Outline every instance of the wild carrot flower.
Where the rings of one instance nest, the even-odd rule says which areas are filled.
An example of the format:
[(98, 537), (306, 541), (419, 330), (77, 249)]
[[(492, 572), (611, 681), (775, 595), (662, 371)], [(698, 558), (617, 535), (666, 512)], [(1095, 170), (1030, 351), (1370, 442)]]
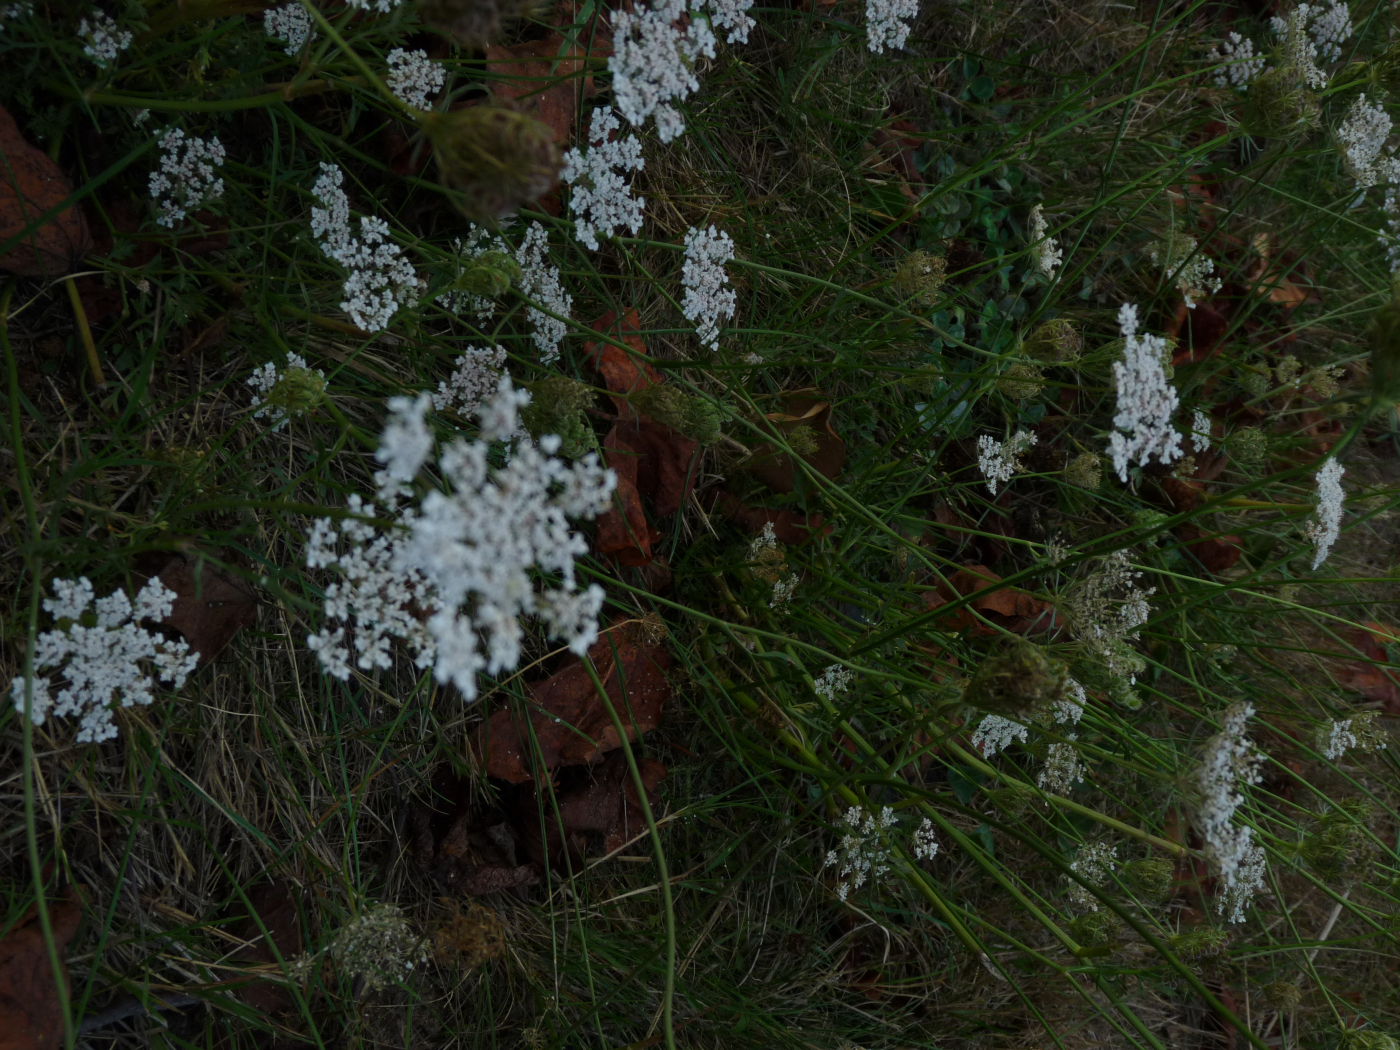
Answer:
[(640, 142), (635, 136), (615, 137), (621, 125), (611, 107), (605, 106), (592, 111), (587, 150), (571, 149), (565, 155), (561, 178), (572, 187), (570, 203), (575, 215), (576, 238), (592, 250), (599, 250), (598, 233), (611, 238), (621, 226), (635, 234), (640, 230), (643, 220), (645, 199), (632, 196), (630, 183), (624, 181), (624, 172), (641, 170), (645, 165)]
[(1315, 571), (1326, 559), (1332, 546), (1339, 538), (1345, 492), (1339, 481), (1346, 470), (1335, 459), (1330, 456), (1317, 473), (1317, 506), (1314, 519), (1304, 527), (1305, 535), (1316, 545), (1312, 567)]
[(882, 808), (878, 817), (858, 807), (851, 807), (841, 820), (845, 827), (839, 850), (832, 850), (827, 853), (824, 866), (838, 866), (838, 878), (842, 879), (837, 888), (837, 897), (845, 902), (851, 890), (858, 889), (869, 879), (875, 881), (888, 872), (890, 855), (884, 834), (897, 822), (894, 811), (888, 806)]
[(1310, 46), (1310, 59), (1320, 56), (1327, 61), (1335, 61), (1341, 57), (1341, 46), (1352, 34), (1354, 30), (1348, 5), (1340, 0), (1330, 0), (1327, 4), (1300, 3), (1287, 19), (1276, 16), (1271, 19), (1272, 28), (1278, 35), (1286, 35), (1295, 19), (1300, 31), (1306, 26), (1306, 40)]
[(613, 54), (607, 63), (613, 78), (614, 106), (629, 123), (638, 128), (654, 115), (658, 136), (663, 143), (669, 143), (685, 131), (684, 119), (672, 103), (685, 99), (700, 86), (693, 67), (700, 56), (715, 57), (715, 39), (707, 17), (692, 17), (686, 29), (677, 28), (677, 23), (686, 12), (684, 0), (660, 0), (649, 7), (639, 3), (637, 11), (618, 10), (614, 15)]
[[(364, 519), (378, 516), (375, 508), (354, 495), (349, 504), (351, 519), (317, 521), (307, 546), (308, 567), (337, 569), (342, 577), (325, 588), (326, 628), (307, 639), (327, 672), (342, 679), (349, 676), (352, 644), (361, 669), (391, 666), (391, 639), (403, 639), (419, 667), (432, 666), (439, 682), (452, 682), (469, 702), (477, 697), (477, 675), (514, 669), (519, 662), (523, 616), (539, 616), (551, 636), (566, 639), (571, 650), (582, 655), (597, 637), (603, 590), (596, 585), (579, 590), (573, 562), (588, 551), (587, 539), (570, 530), (568, 518), (593, 517), (607, 508), (617, 479), (590, 454), (571, 466), (554, 457), (561, 439), (547, 434), (536, 443), (521, 434), (519, 412), (530, 400), (503, 375), (494, 397), (479, 412), (481, 431), (477, 441), (457, 440), (442, 451), (436, 467), (446, 486), (397, 511), (395, 527), (385, 532)], [(432, 454), (433, 441), (424, 419), (432, 400), (426, 393), (415, 399), (395, 398), (377, 457), (386, 465), (377, 483), (391, 510)], [(492, 444), (512, 440), (514, 448), (506, 466), (493, 469), (487, 460)], [(555, 574), (560, 584), (537, 589), (534, 580), (539, 573)]]
[(685, 291), (682, 303), (682, 313), (686, 319), (696, 323), (696, 331), (701, 343), (713, 351), (718, 349), (719, 319), (733, 317), (737, 301), (736, 292), (728, 286), (728, 275), (723, 266), (735, 257), (733, 243), (728, 234), (711, 226), (707, 229), (690, 227), (685, 238), (686, 249), (682, 278)]
[(1053, 712), (1054, 722), (1059, 723), (1078, 724), (1082, 718), (1087, 699), (1086, 690), (1081, 684), (1071, 678), (1067, 684), (1067, 695), (1055, 701)]
[(429, 957), (427, 938), (415, 930), (399, 908), (389, 904), (380, 904), (371, 907), (339, 929), (328, 947), (327, 954), (337, 971), (347, 976), (361, 978), (367, 991), (376, 990), (391, 982), (405, 980), (417, 964), (427, 962)]
[(390, 70), (386, 83), (392, 93), (402, 101), (416, 109), (425, 110), (430, 108), (432, 98), (440, 92), (445, 81), (445, 71), (441, 64), (431, 61), (426, 51), (395, 48), (385, 57)]
[(1028, 727), (1012, 720), (998, 715), (988, 714), (980, 721), (971, 738), (972, 745), (980, 751), (984, 758), (989, 758), (1008, 747), (1016, 740), (1027, 741)]
[(1194, 410), (1190, 434), (1195, 452), (1204, 452), (1210, 449), (1212, 423), (1209, 415), (1200, 408)]
[(929, 818), (925, 817), (911, 836), (911, 850), (916, 860), (932, 860), (937, 854), (940, 848), (936, 838), (936, 830), (934, 824)]
[[(1282, 52), (1283, 65), (1292, 70), (1299, 80), (1311, 88), (1320, 89), (1326, 87), (1328, 80), (1327, 74), (1317, 67), (1316, 62), (1320, 50), (1318, 42), (1307, 22), (1316, 13), (1321, 13), (1323, 8), (1301, 3), (1286, 19), (1278, 17), (1271, 18), (1271, 25), (1275, 33), (1284, 37)], [(1330, 19), (1322, 31), (1327, 40), (1327, 52), (1334, 50), (1340, 55), (1340, 42), (1330, 39), (1336, 28)], [(1347, 36), (1351, 31), (1347, 14)]]
[(1237, 32), (1230, 32), (1225, 40), (1211, 49), (1207, 56), (1210, 61), (1219, 65), (1214, 74), (1214, 81), (1219, 88), (1233, 87), (1241, 91), (1247, 91), (1249, 83), (1263, 71), (1266, 63), (1266, 55), (1256, 55), (1253, 42)]
[[(1086, 882), (1095, 887), (1103, 887), (1107, 885), (1117, 867), (1116, 847), (1107, 843), (1100, 842), (1086, 844), (1080, 847), (1069, 867)], [(1068, 894), (1075, 903), (1094, 911), (1098, 911), (1098, 900), (1080, 881), (1070, 879)]]
[(854, 673), (838, 664), (831, 664), (814, 682), (814, 691), (829, 702), (833, 702), (836, 696), (843, 694), (848, 690), (855, 677)]
[(269, 8), (264, 13), (264, 26), (267, 36), (282, 42), (286, 53), (294, 56), (300, 53), (307, 42), (315, 37), (315, 29), (312, 18), (303, 5), (295, 1), (279, 7)]
[(1037, 784), (1042, 790), (1062, 795), (1068, 794), (1072, 789), (1074, 784), (1083, 780), (1087, 772), (1074, 745), (1069, 742), (1054, 742), (1049, 745), (1044, 765), (1037, 776)]
[(403, 0), (347, 0), (349, 7), (379, 13), (389, 13), (400, 4)]
[(1388, 747), (1385, 731), (1378, 722), (1377, 712), (1364, 712), (1358, 715), (1340, 720), (1332, 720), (1325, 724), (1318, 735), (1319, 748), (1325, 758), (1335, 761), (1354, 748), (1369, 753)]
[(1182, 296), (1188, 309), (1194, 309), (1197, 300), (1220, 290), (1222, 283), (1220, 278), (1211, 276), (1214, 270), (1214, 262), (1200, 252), (1195, 238), (1175, 232), (1149, 246), (1149, 255), (1153, 263), (1160, 266), (1166, 278), (1174, 284)]
[(1232, 705), (1224, 712), (1221, 731), (1207, 741), (1202, 763), (1195, 776), (1201, 799), (1197, 809), (1197, 825), (1206, 844), (1207, 854), (1219, 869), (1225, 889), (1232, 892), (1228, 898), (1228, 922), (1243, 922), (1243, 912), (1262, 878), (1262, 851), (1252, 844), (1252, 828), (1233, 824), (1234, 817), (1245, 798), (1240, 786), (1258, 783), (1261, 778), (1258, 768), (1264, 759), (1245, 733), (1246, 722), (1254, 713), (1254, 707), (1246, 701)]
[(1149, 600), (1156, 588), (1144, 590), (1137, 584), (1143, 573), (1132, 568), (1127, 550), (1118, 550), (1096, 563), (1092, 572), (1069, 589), (1061, 605), (1061, 609), (1071, 630), (1077, 638), (1102, 659), (1111, 674), (1128, 679), (1131, 685), (1141, 660), (1128, 647), (1128, 643), (1136, 639), (1138, 629), (1150, 616)]
[(535, 301), (543, 310), (533, 305), (527, 307), (526, 314), (534, 328), (533, 340), (539, 352), (540, 364), (549, 365), (558, 360), (560, 346), (568, 330), (567, 324), (544, 310), (568, 318), (572, 308), (572, 298), (562, 287), (559, 269), (548, 262), (548, 236), (544, 227), (535, 220), (530, 226), (516, 255), (521, 274), (519, 285), (521, 294)]
[(349, 200), (342, 187), (343, 173), (338, 166), (322, 162), (322, 171), (313, 189), (313, 195), (321, 206), (312, 208), (312, 232), (326, 256), (349, 271), (342, 288), (346, 298), (340, 305), (356, 326), (371, 332), (384, 329), (398, 310), (409, 302), (417, 284), (416, 275), (399, 247), (390, 241), (388, 223), (374, 217), (362, 216), (360, 237), (354, 236), (350, 226)]
[(116, 21), (99, 9), (95, 9), (89, 17), (81, 19), (78, 26), (78, 37), (84, 41), (83, 52), (101, 69), (112, 64), (132, 44), (133, 36), (131, 32), (119, 29)]
[(896, 50), (903, 48), (911, 30), (910, 22), (918, 16), (918, 0), (867, 0), (865, 6), (868, 50), (875, 53), (883, 53), (887, 47)]
[(467, 239), (453, 239), (455, 275), (453, 286), (437, 295), (435, 301), (448, 311), (459, 315), (470, 310), (480, 322), (489, 319), (495, 310), (495, 299), (503, 295), (521, 279), (521, 269), (513, 248), (498, 235), (492, 235), (485, 229), (470, 223)]
[[(100, 742), (117, 737), (112, 708), (119, 700), (121, 707), (152, 704), (154, 683), (144, 663), (153, 662), (156, 676), (178, 690), (199, 660), (185, 641), (171, 641), (140, 626), (143, 620), (159, 621), (170, 614), (176, 595), (158, 577), (150, 580), (137, 595), (134, 604), (121, 589), (96, 601), (93, 586), (86, 577), (53, 581), (54, 597), (43, 600), (43, 606), (56, 622), (56, 629), (41, 634), (36, 641), (33, 664), (36, 670), (59, 669), (59, 679), (69, 683), (53, 695), (51, 679), (34, 675), (30, 719), (36, 725), (43, 724), (49, 714), (80, 717), (77, 743)], [(19, 714), (24, 713), (26, 689), (24, 676), (12, 680), (11, 697)]]
[(483, 401), (498, 389), (506, 360), (506, 349), (500, 345), (490, 349), (469, 347), (456, 360), (457, 367), (449, 380), (440, 382), (437, 393), (433, 395), (434, 408), (439, 411), (452, 410), (463, 416), (475, 415)]
[(158, 137), (162, 154), (159, 169), (150, 173), (148, 186), (151, 197), (157, 201), (160, 212), (156, 222), (170, 229), (186, 217), (188, 211), (223, 196), (224, 181), (214, 173), (226, 160), (225, 149), (215, 135), (206, 140), (189, 136), (181, 128), (170, 128)]
[(1056, 240), (1048, 235), (1048, 226), (1044, 217), (1042, 205), (1036, 203), (1030, 214), (1030, 230), (1029, 239), (1032, 258), (1036, 267), (1047, 280), (1053, 280), (1055, 271), (1062, 263), (1063, 257)]
[(999, 442), (990, 435), (980, 435), (978, 441), (978, 462), (992, 496), (996, 495), (998, 484), (1005, 484), (1023, 469), (1020, 457), (1038, 442), (1036, 436), (1023, 428), (1004, 442)]
[(32, 0), (22, 0), (22, 2), (11, 3), (0, 5), (0, 32), (2, 32), (7, 24), (21, 18), (27, 17), (33, 13), (33, 5)]
[(1368, 103), (1366, 94), (1361, 93), (1352, 105), (1334, 135), (1337, 147), (1342, 156), (1344, 167), (1361, 188), (1368, 188), (1382, 182), (1395, 181), (1400, 172), (1400, 162), (1387, 154), (1386, 147), (1392, 128), (1392, 120), (1381, 103)]
[(709, 9), (709, 17), (715, 26), (728, 30), (727, 43), (748, 43), (748, 34), (757, 23), (746, 13), (753, 5), (754, 0), (692, 0), (691, 10), (693, 14)]
[(1155, 455), (1164, 465), (1181, 457), (1181, 434), (1172, 426), (1171, 419), (1179, 403), (1177, 392), (1166, 379), (1162, 358), (1169, 345), (1163, 337), (1137, 334), (1138, 322), (1137, 307), (1124, 303), (1119, 312), (1120, 331), (1125, 341), (1124, 360), (1114, 364), (1118, 408), (1109, 447), (1115, 468), (1122, 482), (1127, 481), (1129, 467), (1134, 460), (1145, 465)]
[(297, 353), (288, 354), (286, 368), (280, 369), (272, 362), (266, 362), (252, 374), (246, 383), (255, 390), (251, 403), (255, 409), (254, 418), (268, 417), (272, 431), (280, 430), (292, 418), (307, 414), (325, 400), (325, 379), (323, 371), (309, 369), (304, 359)]

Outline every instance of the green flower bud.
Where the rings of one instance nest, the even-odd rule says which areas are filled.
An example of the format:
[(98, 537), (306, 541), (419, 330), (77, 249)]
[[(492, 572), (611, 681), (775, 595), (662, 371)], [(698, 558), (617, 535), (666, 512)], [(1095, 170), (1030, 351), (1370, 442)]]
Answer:
[(984, 660), (965, 687), (963, 700), (979, 710), (1020, 721), (1028, 721), (1035, 711), (1048, 708), (1066, 695), (1070, 673), (1065, 664), (1054, 658), (1042, 647), (1018, 637), (1003, 651)]
[(519, 263), (509, 254), (496, 250), (490, 250), (465, 261), (462, 272), (454, 283), (454, 288), (468, 294), (489, 299), (499, 298), (509, 291), (512, 285), (520, 281), (521, 275)]
[(1197, 961), (1215, 957), (1223, 953), (1229, 942), (1229, 935), (1224, 931), (1215, 927), (1199, 926), (1171, 938), (1169, 943), (1172, 950), (1180, 959), (1187, 961)]
[(1093, 491), (1099, 488), (1102, 478), (1102, 467), (1100, 459), (1097, 454), (1086, 451), (1071, 461), (1064, 472), (1064, 478), (1070, 484), (1082, 489)]
[(913, 306), (930, 307), (936, 305), (938, 294), (946, 279), (946, 259), (918, 249), (906, 255), (899, 264), (891, 281), (891, 286)]
[(1024, 400), (1038, 396), (1042, 388), (1043, 374), (1037, 366), (1029, 362), (1015, 362), (1007, 368), (997, 383), (999, 391), (1006, 397), (1016, 400)]
[(1160, 858), (1148, 858), (1129, 862), (1124, 865), (1121, 872), (1124, 881), (1139, 898), (1151, 902), (1159, 902), (1166, 899), (1170, 893), (1174, 865), (1171, 861)]
[(1083, 344), (1082, 337), (1067, 319), (1057, 318), (1042, 323), (1035, 328), (1023, 344), (1022, 349), (1028, 356), (1053, 364), (1065, 364), (1078, 360)]

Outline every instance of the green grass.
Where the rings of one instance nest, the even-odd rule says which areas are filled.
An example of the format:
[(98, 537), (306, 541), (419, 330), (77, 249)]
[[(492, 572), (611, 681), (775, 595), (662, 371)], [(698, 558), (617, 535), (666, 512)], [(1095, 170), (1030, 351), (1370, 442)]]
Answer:
[[(1262, 44), (1267, 26), (1201, 6), (926, 5), (905, 53), (870, 54), (860, 5), (761, 8), (751, 39), (702, 64), (683, 137), (666, 147), (645, 133), (647, 226), (589, 253), (564, 220), (527, 206), (505, 236), (539, 219), (575, 304), (561, 362), (541, 367), (516, 293), (483, 329), (436, 306), (466, 223), (432, 167), (396, 175), (382, 136), (402, 115), (365, 81), (394, 46), (430, 46), (412, 8), (356, 19), (324, 9), (353, 58), (321, 32), (304, 73), (319, 90), (291, 101), (277, 88), (298, 75), (255, 18), (218, 10), (142, 36), (110, 75), (96, 75), (57, 4), (5, 27), (0, 87), (26, 136), (58, 161), (116, 246), (81, 263), (122, 305), (92, 328), (108, 387), (95, 388), (63, 283), (22, 278), (8, 284), (3, 656), (5, 675), (22, 674), (52, 579), (88, 575), (101, 595), (128, 585), (135, 558), (193, 546), (258, 591), (259, 620), (181, 690), (120, 714), (117, 741), (78, 746), (70, 721), (3, 717), (5, 927), (71, 882), (85, 887), (84, 922), (66, 952), (74, 1020), (145, 991), (193, 995), (198, 1006), (124, 1020), (86, 1045), (537, 1047), (1008, 1047), (1346, 1046), (1400, 1029), (1394, 960), (1400, 849), (1394, 749), (1323, 759), (1318, 729), (1379, 705), (1356, 691), (1358, 623), (1396, 623), (1397, 435), (1393, 405), (1371, 397), (1367, 322), (1389, 296), (1378, 188), (1359, 206), (1329, 138), (1359, 90), (1379, 90), (1390, 9), (1360, 2), (1316, 132), (1290, 141), (1249, 139), (1238, 95), (1213, 87), (1202, 56), (1233, 26)], [(253, 965), (232, 934), (268, 874), (294, 883), (303, 951), (319, 951), (377, 902), (395, 903), (426, 938), (452, 913), (408, 850), (413, 806), (442, 806), (441, 771), (469, 772), (468, 740), (486, 709), (526, 701), (518, 676), (474, 707), (398, 653), (393, 669), (337, 681), (321, 674), (304, 638), (321, 625), (326, 576), (303, 567), (311, 520), (370, 490), (387, 397), (436, 387), (465, 345), (505, 345), (516, 385), (558, 374), (594, 384), (582, 353), (593, 319), (632, 307), (666, 380), (718, 410), (725, 437), (705, 447), (696, 480), (752, 504), (823, 516), (831, 532), (781, 552), (798, 591), (779, 608), (749, 555), (752, 538), (695, 500), (658, 525), (672, 584), (589, 555), (579, 570), (608, 589), (608, 616), (662, 616), (674, 690), (661, 727), (628, 749), (669, 768), (645, 834), (619, 854), (527, 889), (481, 897), (505, 933), (505, 952), (479, 965), (437, 959), (370, 993), (342, 966), (285, 976), (289, 1010), (271, 1017), (221, 985)], [(1010, 642), (1003, 622), (978, 616), (961, 632), (925, 599), (965, 564), (983, 565), (1062, 616), (1082, 583), (1120, 550), (1153, 593), (1131, 685), (1070, 629), (1031, 635), (1091, 696), (1072, 742), (1090, 775), (1065, 797), (1036, 787), (1050, 745), (1072, 740), (1053, 722), (985, 761), (967, 739), (982, 716), (963, 687)], [(1084, 452), (1103, 455), (1112, 425), (1119, 304), (1137, 303), (1145, 332), (1166, 331), (1180, 299), (1148, 254), (1171, 230), (1197, 235), (1232, 297), (1220, 352), (1173, 370), (1183, 409), (1215, 408), (1231, 458), (1196, 508), (1178, 513), (1154, 468), (1082, 489), (1064, 468)], [(1203, 747), (1229, 704), (1245, 699), (1266, 766), (1239, 813), (1268, 851), (1268, 875), (1243, 924), (1227, 925), (1192, 873), (1200, 841), (1180, 840)], [(342, 276), (309, 237), (310, 189), (322, 160), (342, 165), (354, 206), (387, 220), (428, 290), (376, 338), (357, 333), (339, 309)], [(225, 142), (224, 245), (195, 255), (171, 250), (144, 194), (156, 127), (170, 122)], [(791, 494), (774, 493), (743, 466), (789, 391), (812, 389), (830, 405), (848, 457), (835, 479), (802, 465)], [(711, 355), (679, 313), (684, 231), (712, 222), (735, 238), (738, 314)], [(247, 376), (292, 351), (327, 374), (328, 403), (277, 432), (250, 415)], [(895, 811), (888, 871), (840, 899), (827, 851), (839, 850), (848, 808)], [(1335, 424), (1348, 498), (1342, 540), (1317, 572), (1302, 525), (1313, 512), (1320, 427)], [(1112, 845), (1120, 861), (1171, 860), (1177, 879), (1162, 901), (1126, 868), (1096, 886), (1070, 867), (1085, 843)], [(977, 468), (976, 440), (1038, 426), (1042, 441), (996, 500)], [(1027, 337), (1048, 319), (1069, 320), (1084, 342), (1077, 362), (1045, 363), (1026, 397)], [(945, 258), (949, 276), (932, 303), (911, 300), (893, 274), (916, 249)], [(1030, 276), (1029, 213), (1040, 203), (1066, 258), (1056, 281)], [(912, 195), (868, 144), (897, 118), (911, 124)], [(494, 79), (476, 53), (445, 49), (452, 98), (477, 99)], [(1239, 563), (1211, 573), (1181, 527), (1240, 538)], [(1287, 354), (1306, 375), (1339, 368), (1335, 392), (1306, 401), (1278, 377)], [(1283, 277), (1314, 293), (1290, 312), (1257, 292)], [(812, 683), (833, 663), (856, 673), (850, 691), (827, 698)], [(913, 858), (909, 834), (926, 817), (941, 848), (931, 862)], [(522, 666), (555, 651), (534, 623)], [(524, 22), (504, 42), (543, 37), (543, 23)], [(504, 789), (477, 776), (471, 790), (488, 801)], [(438, 416), (442, 440), (473, 425)], [(132, 4), (123, 21), (168, 24)], [(1260, 279), (1261, 245), (1283, 266)], [(185, 352), (216, 321), (223, 337)], [(282, 947), (258, 971), (281, 973)]]

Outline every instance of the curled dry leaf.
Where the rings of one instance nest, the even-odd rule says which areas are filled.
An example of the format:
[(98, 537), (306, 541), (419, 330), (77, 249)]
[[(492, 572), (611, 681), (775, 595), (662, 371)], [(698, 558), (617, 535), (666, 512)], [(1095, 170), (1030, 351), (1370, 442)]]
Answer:
[(1040, 633), (1055, 626), (1055, 613), (1050, 604), (1016, 588), (996, 586), (1002, 578), (979, 564), (959, 569), (945, 582), (940, 581), (936, 590), (925, 592), (922, 599), (929, 610), (936, 610), (960, 598), (972, 597), (966, 605), (934, 619), (945, 631), (954, 632), (970, 627), (972, 635), (987, 635), (996, 633), (994, 629), (982, 623), (974, 613), (979, 613), (993, 624), (1015, 633)]
[[(32, 904), (0, 943), (0, 1050), (54, 1050), (63, 1045), (64, 1025), (55, 977), (36, 906)], [(63, 900), (49, 906), (49, 915), (64, 982), (68, 987), (68, 974), (61, 957), (78, 927), (82, 911), (77, 891), (70, 886)]]
[[(245, 916), (229, 930), (232, 935), (247, 943), (233, 954), (233, 960), (254, 965), (276, 964), (278, 952), (283, 960), (290, 960), (302, 952), (302, 937), (297, 902), (302, 890), (286, 880), (274, 879), (245, 890), (251, 913), (241, 900), (236, 900), (232, 907), (233, 914)], [(290, 992), (280, 984), (252, 978), (234, 986), (235, 993), (247, 1004), (268, 1015), (285, 1013), (293, 1008), (294, 1001)]]
[[(533, 780), (532, 768), (555, 770), (563, 766), (600, 763), (604, 754), (620, 747), (620, 740), (610, 716), (582, 662), (571, 654), (562, 668), (548, 679), (525, 686), (530, 698), (525, 705), (510, 704), (493, 713), (474, 735), (470, 751), (489, 776), (518, 784)], [(671, 657), (661, 645), (648, 644), (635, 624), (610, 628), (588, 651), (609, 698), (631, 741), (660, 725), (663, 706), (672, 693), (667, 674)]]
[(156, 573), (165, 585), (176, 593), (171, 613), (160, 622), (180, 632), (199, 657), (201, 665), (209, 663), (229, 644), (239, 629), (252, 626), (256, 620), (257, 599), (245, 586), (202, 560), (182, 553), (169, 558)]
[[(846, 458), (846, 445), (831, 425), (832, 405), (801, 393), (794, 393), (785, 400), (783, 411), (770, 413), (766, 417), (772, 426), (787, 439), (801, 426), (810, 430), (815, 437), (816, 451), (801, 456), (813, 469), (827, 478), (835, 478), (840, 472)], [(754, 448), (753, 457), (743, 465), (776, 492), (787, 493), (794, 490), (795, 465), (789, 455), (778, 450), (772, 443), (765, 442)]]
[[(0, 107), (0, 156), (4, 163), (0, 170), (0, 243), (20, 234), (31, 222), (66, 199), (72, 191), (68, 180), (54, 162), (24, 139), (15, 120), (4, 107)], [(79, 207), (71, 205), (46, 221), (23, 241), (0, 258), (0, 269), (25, 277), (52, 277), (68, 273), (93, 246), (88, 226)]]
[[(516, 804), (516, 816), (523, 843), (532, 861), (542, 867), (547, 863), (558, 869), (570, 861), (578, 865), (587, 855), (591, 837), (600, 838), (603, 853), (611, 853), (642, 833), (646, 827), (637, 791), (623, 751), (615, 750), (595, 767), (573, 767), (561, 773), (556, 787), (540, 792), (537, 786), (522, 792)], [(650, 803), (656, 804), (655, 789), (668, 772), (660, 762), (637, 756), (638, 769)]]

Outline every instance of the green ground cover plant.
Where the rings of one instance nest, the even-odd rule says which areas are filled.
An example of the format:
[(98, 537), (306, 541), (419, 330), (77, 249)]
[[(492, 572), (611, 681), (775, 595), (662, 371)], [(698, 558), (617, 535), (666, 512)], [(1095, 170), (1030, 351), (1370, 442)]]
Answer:
[(842, 0), (498, 3), (493, 0), (130, 0), (0, 4), (0, 342), (5, 366), (0, 643), (0, 1046), (219, 1047), (1367, 1048), (1400, 1046), (1400, 791), (1392, 733), (1400, 710), (1400, 294), (1400, 172), (1388, 106), (1400, 83), (1396, 12), (1386, 3)]

